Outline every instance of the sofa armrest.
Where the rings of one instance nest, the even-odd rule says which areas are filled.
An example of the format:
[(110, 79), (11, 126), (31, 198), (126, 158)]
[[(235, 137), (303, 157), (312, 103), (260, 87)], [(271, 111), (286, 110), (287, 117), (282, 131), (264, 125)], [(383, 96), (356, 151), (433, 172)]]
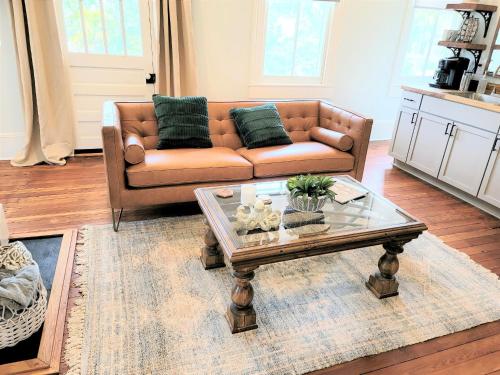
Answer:
[(319, 127), (346, 134), (352, 138), (354, 142), (350, 152), (355, 157), (354, 168), (354, 176), (358, 181), (362, 180), (367, 151), (372, 127), (373, 120), (352, 112), (338, 108), (327, 102), (321, 101), (319, 111)]
[(103, 110), (102, 129), (103, 151), (109, 194), (110, 203), (112, 208), (122, 208), (121, 197), (121, 192), (126, 189), (125, 178), (125, 169), (124, 148), (122, 136), (119, 111), (115, 103), (111, 101), (104, 102)]
[(345, 134), (339, 132), (324, 128), (320, 127), (313, 127), (310, 132), (311, 138), (316, 141), (320, 142), (335, 148), (341, 151), (348, 151), (352, 148), (353, 144), (353, 139), (349, 136)]

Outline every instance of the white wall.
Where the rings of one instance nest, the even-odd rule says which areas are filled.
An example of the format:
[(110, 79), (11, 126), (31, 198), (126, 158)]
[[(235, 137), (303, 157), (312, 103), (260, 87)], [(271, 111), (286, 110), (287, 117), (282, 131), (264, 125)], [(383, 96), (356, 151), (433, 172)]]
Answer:
[(12, 27), (9, 8), (8, 1), (0, 1), (0, 159), (11, 159), (17, 151), (22, 148), (24, 140), (24, 123), (20, 92), (20, 85), (15, 55)]
[(252, 42), (252, 35), (256, 22), (253, 18), (254, 0), (193, 0), (194, 32), (199, 66), (200, 86), (200, 94), (212, 99), (273, 98), (325, 98), (339, 106), (344, 107), (374, 118), (374, 126), (371, 139), (389, 139), (392, 133), (392, 129), (399, 101), (398, 94), (390, 96), (390, 84), (393, 67), (408, 0), (343, 0), (336, 6), (333, 23), (333, 36), (331, 42), (326, 87), (274, 86), (269, 87), (253, 85), (250, 68), (254, 46)]
[(248, 97), (249, 76), (251, 59), (251, 35), (253, 28), (252, 12), (253, 8), (253, 0), (193, 0), (192, 6), (193, 12), (195, 43), (199, 76), (200, 94), (213, 100), (236, 99), (244, 99)]

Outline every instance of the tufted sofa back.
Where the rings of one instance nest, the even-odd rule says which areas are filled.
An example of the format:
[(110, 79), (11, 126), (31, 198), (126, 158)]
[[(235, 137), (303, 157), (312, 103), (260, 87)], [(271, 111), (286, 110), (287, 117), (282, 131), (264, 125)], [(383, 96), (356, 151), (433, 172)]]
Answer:
[[(152, 102), (117, 102), (116, 105), (119, 111), (123, 138), (132, 133), (141, 137), (145, 149), (155, 149), (158, 142), (158, 126)], [(313, 127), (319, 125), (319, 112), (320, 105), (319, 101), (280, 101), (275, 103), (285, 128), (293, 142), (310, 141), (309, 131)], [(214, 147), (227, 147), (233, 149), (237, 149), (243, 146), (235, 125), (229, 113), (230, 108), (241, 107), (250, 107), (260, 105), (266, 102), (248, 101), (240, 102), (209, 102), (208, 107), (210, 136)]]

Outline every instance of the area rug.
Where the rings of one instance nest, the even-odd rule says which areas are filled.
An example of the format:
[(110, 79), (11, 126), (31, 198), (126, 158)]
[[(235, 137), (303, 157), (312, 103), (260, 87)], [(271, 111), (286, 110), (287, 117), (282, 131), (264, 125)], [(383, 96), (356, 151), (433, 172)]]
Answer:
[(300, 374), (430, 339), (500, 319), (500, 282), (497, 276), (472, 261), (465, 255), (445, 245), (434, 236), (426, 234), (406, 245), (405, 251), (400, 257), (399, 296), (379, 301), (365, 286), (366, 278), (377, 269), (377, 262), (384, 250), (379, 246), (297, 260), (260, 267), (253, 282), (255, 293), (254, 303), (259, 329), (232, 335), (224, 316), (233, 283), (228, 267), (205, 271), (199, 260), (204, 228), (201, 215), (128, 223), (122, 223), (118, 233), (114, 233), (111, 226), (91, 226), (82, 230), (80, 243), (77, 249), (77, 272), (82, 276), (75, 281), (82, 291), (82, 296), (70, 313), (65, 358), (71, 373), (102, 374)]

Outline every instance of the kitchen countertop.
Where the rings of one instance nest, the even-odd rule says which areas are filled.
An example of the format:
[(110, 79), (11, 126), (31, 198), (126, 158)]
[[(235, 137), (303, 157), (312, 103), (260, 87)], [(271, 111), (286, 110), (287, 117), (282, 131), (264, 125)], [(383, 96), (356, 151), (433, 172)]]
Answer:
[(459, 91), (455, 90), (447, 90), (429, 87), (419, 86), (410, 86), (402, 85), (401, 88), (406, 91), (417, 93), (424, 95), (432, 96), (433, 97), (450, 101), (483, 109), (500, 113), (500, 105), (496, 105), (491, 103), (484, 102), (469, 98), (462, 97), (452, 94)]

